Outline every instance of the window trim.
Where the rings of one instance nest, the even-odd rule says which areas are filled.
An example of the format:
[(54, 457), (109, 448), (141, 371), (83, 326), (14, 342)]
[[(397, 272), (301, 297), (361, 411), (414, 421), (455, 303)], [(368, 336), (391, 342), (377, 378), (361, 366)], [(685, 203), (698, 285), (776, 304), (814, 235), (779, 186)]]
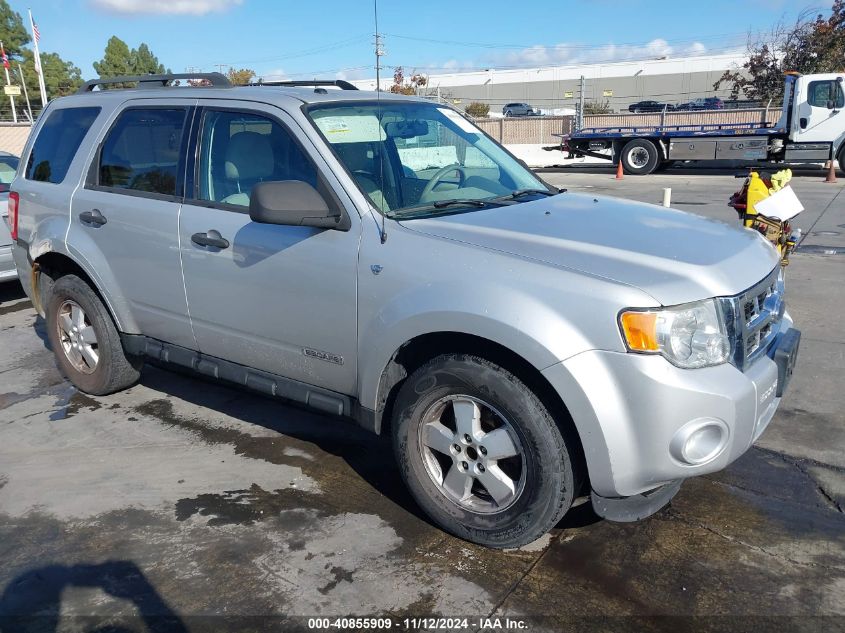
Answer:
[(186, 182), (192, 182), (192, 191), (185, 190), (184, 204), (249, 215), (249, 207), (200, 199), (199, 195), (201, 151), (206, 117), (209, 112), (239, 113), (260, 117), (279, 125), (310, 163), (315, 171), (317, 185), (316, 190), (322, 195), (330, 210), (341, 215), (338, 227), (350, 225), (349, 214), (310, 153), (289, 125), (276, 116), (264, 110), (240, 106), (229, 107), (221, 105), (200, 105), (195, 119), (196, 123), (191, 136), (190, 159), (186, 172)]
[[(189, 137), (187, 133), (191, 128), (197, 107), (191, 103), (140, 105), (133, 102), (130, 106), (117, 110), (112, 121), (100, 142), (88, 168), (84, 188), (88, 190), (158, 200), (168, 202), (181, 202), (185, 199), (184, 179)], [(185, 110), (185, 121), (183, 125), (179, 149), (179, 158), (176, 170), (176, 194), (167, 194), (109, 186), (99, 184), (100, 172), (100, 160), (104, 146), (123, 114), (133, 110), (179, 110)]]
[[(98, 105), (79, 105), (71, 104), (66, 107), (56, 107), (44, 112), (48, 115), (44, 117), (38, 128), (37, 133), (33, 136), (32, 141), (28, 149), (25, 153), (25, 160), (23, 155), (20, 160), (19, 167), (23, 180), (32, 183), (56, 185), (62, 185), (66, 180), (74, 161), (78, 158), (80, 149), (91, 131), (102, 114), (103, 108)], [(95, 109), (97, 112), (91, 124), (81, 138), (62, 180), (56, 182), (32, 179), (27, 176), (28, 166), (38, 140), (41, 135), (48, 120), (52, 117), (54, 113), (67, 110), (78, 110), (81, 109)]]

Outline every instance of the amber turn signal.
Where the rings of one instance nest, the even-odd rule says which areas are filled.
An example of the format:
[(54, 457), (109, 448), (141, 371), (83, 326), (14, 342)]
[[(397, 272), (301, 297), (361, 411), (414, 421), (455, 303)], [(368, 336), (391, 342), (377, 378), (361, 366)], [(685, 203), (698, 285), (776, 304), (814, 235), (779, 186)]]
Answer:
[(659, 347), (656, 330), (656, 324), (657, 314), (654, 312), (631, 311), (622, 313), (620, 320), (625, 338), (629, 349), (637, 351), (659, 351)]

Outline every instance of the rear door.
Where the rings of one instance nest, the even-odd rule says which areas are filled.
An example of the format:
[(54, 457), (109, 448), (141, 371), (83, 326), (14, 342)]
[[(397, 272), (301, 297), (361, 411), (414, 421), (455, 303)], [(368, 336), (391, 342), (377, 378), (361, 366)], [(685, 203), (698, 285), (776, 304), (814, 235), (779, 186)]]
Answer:
[(78, 189), (73, 198), (69, 242), (83, 251), (89, 248), (99, 249), (112, 272), (118, 288), (112, 290), (122, 295), (142, 333), (151, 337), (191, 348), (196, 347), (189, 320), (180, 260), (178, 219), (183, 193), (187, 134), (194, 111), (195, 99), (139, 99), (125, 102), (102, 132), (83, 188)]
[[(357, 326), (357, 267), (360, 220), (350, 203), (352, 227), (348, 232), (300, 226), (271, 225), (253, 222), (248, 213), (251, 189), (260, 181), (301, 180), (321, 189), (340, 189), (310, 141), (287, 113), (274, 106), (248, 102), (205, 100), (198, 114), (196, 164), (180, 219), (182, 261), (193, 329), (202, 353), (342, 393), (353, 394), (356, 382)], [(202, 236), (223, 238), (222, 246), (202, 245)]]

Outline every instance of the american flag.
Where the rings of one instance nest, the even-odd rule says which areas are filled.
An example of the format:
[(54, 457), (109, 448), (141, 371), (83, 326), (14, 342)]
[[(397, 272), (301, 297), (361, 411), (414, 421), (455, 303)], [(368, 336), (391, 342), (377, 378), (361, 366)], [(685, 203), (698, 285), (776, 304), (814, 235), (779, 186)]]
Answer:
[(40, 41), (40, 34), (36, 23), (33, 21), (32, 27), (33, 29), (33, 35), (36, 43)]
[(3, 66), (7, 69), (11, 68), (10, 67), (9, 61), (6, 53), (4, 48), (1, 43), (0, 46), (0, 53), (2, 53), (2, 58)]

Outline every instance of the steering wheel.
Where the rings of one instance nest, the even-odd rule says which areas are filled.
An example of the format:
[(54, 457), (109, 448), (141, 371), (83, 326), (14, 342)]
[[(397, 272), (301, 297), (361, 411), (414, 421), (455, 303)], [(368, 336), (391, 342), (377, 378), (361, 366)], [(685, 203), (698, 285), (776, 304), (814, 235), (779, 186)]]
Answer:
[(458, 172), (459, 176), (458, 186), (461, 187), (466, 180), (466, 171), (464, 167), (456, 163), (444, 167), (435, 172), (429, 181), (425, 186), (420, 196), (420, 200), (426, 199), (440, 182), (445, 175), (454, 172)]

